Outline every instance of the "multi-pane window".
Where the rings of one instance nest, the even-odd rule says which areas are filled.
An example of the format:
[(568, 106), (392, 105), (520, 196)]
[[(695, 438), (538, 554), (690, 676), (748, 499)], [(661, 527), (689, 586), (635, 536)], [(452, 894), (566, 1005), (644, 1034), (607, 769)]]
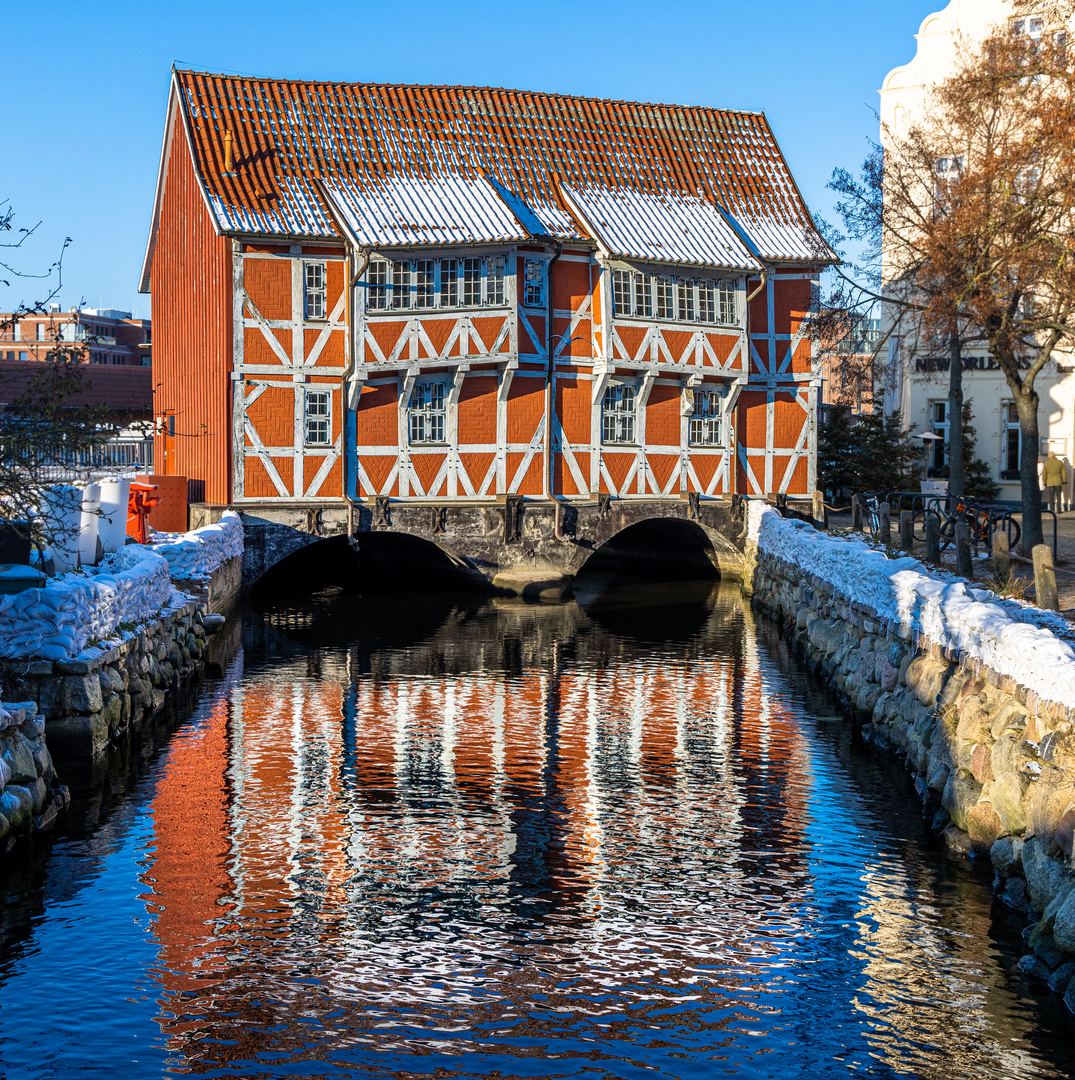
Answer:
[(736, 286), (734, 281), (661, 276), (617, 269), (613, 271), (613, 300), (616, 315), (729, 325), (736, 325)]
[(610, 385), (605, 392), (602, 408), (602, 441), (606, 444), (633, 444), (635, 440), (636, 406), (636, 386), (629, 384)]
[(409, 440), (411, 444), (437, 444), (445, 442), (446, 420), (446, 402), (445, 383), (438, 381), (415, 383), (412, 393), (408, 411), (409, 423)]
[(930, 407), (930, 431), (938, 438), (930, 440), (929, 463), (930, 471), (937, 472), (941, 471), (947, 463), (948, 453), (949, 426), (948, 401), (932, 401)]
[(304, 283), (304, 311), (306, 320), (322, 320), (326, 318), (326, 263), (314, 261), (303, 263)]
[(436, 294), (435, 280), (436, 276), (434, 259), (420, 259), (415, 261), (415, 307), (419, 309), (428, 309), (434, 306)]
[(329, 391), (313, 390), (305, 390), (305, 445), (310, 446), (331, 446), (332, 440), (331, 395)]
[(1003, 407), (1004, 426), (1003, 437), (1003, 473), (1006, 478), (1016, 478), (1020, 472), (1021, 452), (1021, 431), (1017, 408), (1014, 403), (1006, 403)]
[(724, 445), (723, 432), (722, 399), (720, 393), (714, 390), (696, 390), (693, 413), (690, 420), (690, 444), (698, 446), (715, 446)]
[(1025, 35), (1035, 42), (1041, 41), (1044, 30), (1044, 18), (1040, 15), (1010, 19), (1010, 25), (1012, 33), (1020, 36)]
[(524, 305), (532, 307), (545, 307), (545, 265), (543, 260), (535, 259), (524, 259)]
[(503, 255), (478, 257), (434, 259), (430, 258), (391, 260), (377, 257), (371, 260), (367, 273), (367, 309), (373, 311), (493, 306), (500, 306), (506, 303), (506, 259)]
[(462, 263), (462, 278), (461, 301), (462, 306), (480, 306), (481, 300), (482, 258), (463, 258)]

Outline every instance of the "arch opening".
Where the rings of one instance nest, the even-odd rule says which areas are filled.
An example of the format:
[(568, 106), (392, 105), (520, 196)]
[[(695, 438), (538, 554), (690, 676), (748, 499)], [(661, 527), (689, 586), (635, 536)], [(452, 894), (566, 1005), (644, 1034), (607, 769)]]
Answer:
[(719, 579), (727, 575), (729, 567), (727, 548), (737, 555), (731, 544), (697, 523), (677, 518), (660, 518), (647, 520), (628, 526), (596, 550), (582, 566), (575, 578), (575, 590), (609, 582), (666, 582)]
[(311, 595), (329, 589), (366, 592), (391, 591), (457, 592), (461, 590), (490, 589), (485, 579), (464, 560), (451, 551), (423, 538), (405, 533), (388, 531), (358, 535), (354, 546), (345, 535), (316, 541), (288, 554), (259, 577), (250, 589), (249, 598), (256, 605), (270, 603), (277, 597), (293, 597), (297, 594)]

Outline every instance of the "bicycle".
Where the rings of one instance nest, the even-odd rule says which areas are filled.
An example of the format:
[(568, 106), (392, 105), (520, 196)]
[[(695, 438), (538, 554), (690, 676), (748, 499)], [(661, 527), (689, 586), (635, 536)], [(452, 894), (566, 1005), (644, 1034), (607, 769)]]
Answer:
[(950, 512), (942, 506), (942, 500), (938, 498), (929, 503), (913, 516), (912, 525), (914, 539), (920, 543), (926, 540), (926, 516), (931, 513), (936, 514), (940, 520), (941, 550), (954, 543), (956, 525), (961, 518), (967, 522), (972, 546), (983, 545), (987, 551), (991, 550), (993, 533), (1003, 530), (1007, 533), (1009, 548), (1016, 548), (1022, 533), (1019, 523), (1013, 519), (1009, 509), (977, 505), (969, 501), (956, 500), (955, 510)]

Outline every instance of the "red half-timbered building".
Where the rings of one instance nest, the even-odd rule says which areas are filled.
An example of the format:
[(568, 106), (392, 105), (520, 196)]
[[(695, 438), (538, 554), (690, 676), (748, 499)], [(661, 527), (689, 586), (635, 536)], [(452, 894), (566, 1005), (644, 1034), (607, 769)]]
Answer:
[(197, 483), (197, 496), (214, 504), (324, 504), (377, 499), (483, 503), (514, 495), (535, 499), (677, 499), (811, 492), (814, 482), (816, 384), (804, 324), (813, 282), (832, 253), (823, 245), (763, 114), (621, 102), (483, 88), (297, 82), (174, 71), (142, 290), (153, 292), (159, 459)]

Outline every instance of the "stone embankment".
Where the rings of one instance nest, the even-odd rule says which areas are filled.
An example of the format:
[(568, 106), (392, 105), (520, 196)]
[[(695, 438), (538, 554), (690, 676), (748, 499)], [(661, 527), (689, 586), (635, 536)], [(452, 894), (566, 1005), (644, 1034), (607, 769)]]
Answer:
[(0, 598), (0, 698), (20, 703), (0, 707), (0, 851), (8, 850), (20, 834), (48, 826), (68, 800), (49, 755), (90, 760), (124, 739), (139, 723), (163, 710), (167, 694), (200, 669), (208, 638), (225, 623), (223, 615), (209, 611), (210, 600), (232, 593), (228, 583), (241, 578), (243, 534), (239, 516), (227, 513), (219, 523), (191, 533), (157, 537), (154, 544), (128, 547), (89, 570), (60, 575), (42, 588)]
[(1028, 913), (1028, 953), (1019, 964), (1028, 975), (1044, 980), (1075, 1009), (1075, 651), (1060, 620), (929, 569), (911, 558), (890, 558), (858, 539), (831, 537), (797, 521), (785, 520), (771, 508), (754, 502), (749, 507), (745, 587), (762, 607), (785, 622), (813, 668), (823, 675), (862, 720), (864, 737), (903, 756), (923, 799), (936, 805), (934, 824), (954, 853), (992, 862), (997, 892), (1007, 906)]

